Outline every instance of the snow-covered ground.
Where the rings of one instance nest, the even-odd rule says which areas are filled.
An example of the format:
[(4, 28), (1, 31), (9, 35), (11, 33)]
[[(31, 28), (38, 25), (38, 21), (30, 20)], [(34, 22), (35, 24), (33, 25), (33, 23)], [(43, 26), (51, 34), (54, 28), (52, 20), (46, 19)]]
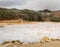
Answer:
[(5, 42), (3, 41), (10, 40), (8, 41), (13, 40), (19, 40), (23, 42), (28, 42), (32, 43), (33, 42), (39, 41), (44, 37), (42, 36), (46, 36), (50, 38), (59, 38), (60, 40), (60, 23), (54, 23), (44, 22), (40, 22), (42, 23), (30, 24), (22, 24), (8, 25), (4, 25), (4, 27), (0, 27), (0, 43)]

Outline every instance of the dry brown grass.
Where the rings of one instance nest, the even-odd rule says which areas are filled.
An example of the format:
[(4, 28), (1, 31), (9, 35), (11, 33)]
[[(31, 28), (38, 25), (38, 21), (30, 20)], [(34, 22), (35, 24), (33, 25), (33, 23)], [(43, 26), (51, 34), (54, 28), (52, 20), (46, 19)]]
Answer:
[[(2, 20), (4, 21), (0, 21), (0, 25), (4, 25), (9, 24), (7, 25), (14, 24), (35, 24), (40, 22), (36, 21), (25, 21), (21, 20), (23, 21), (17, 20)], [(56, 24), (59, 23), (60, 25), (60, 22), (53, 22), (47, 21), (47, 22)], [(46, 21), (41, 21), (44, 23)]]
[(37, 21), (33, 22), (35, 21), (26, 21), (14, 20), (3, 20), (5, 21), (0, 21), (0, 25), (4, 25), (9, 24), (7, 25), (14, 24), (32, 24), (39, 23)]
[(18, 41), (14, 41), (14, 43), (7, 41), (10, 43), (7, 43), (0, 45), (0, 47), (60, 47), (60, 41), (56, 40), (54, 41), (50, 41), (42, 43), (41, 42), (33, 43), (21, 43)]

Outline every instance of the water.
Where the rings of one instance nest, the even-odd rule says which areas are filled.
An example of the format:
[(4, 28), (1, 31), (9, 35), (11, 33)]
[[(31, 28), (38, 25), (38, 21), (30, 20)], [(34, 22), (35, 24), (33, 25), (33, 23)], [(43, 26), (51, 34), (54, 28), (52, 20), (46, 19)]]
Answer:
[(20, 24), (8, 25), (4, 25), (4, 27), (1, 27), (0, 30), (0, 43), (1, 43), (7, 40), (9, 41), (14, 40), (19, 40), (23, 42), (28, 42), (33, 43), (31, 42), (36, 42), (40, 41), (43, 37), (44, 36), (46, 36), (50, 38), (51, 39), (52, 38), (56, 38), (60, 39), (60, 23), (52, 23), (44, 22), (40, 22), (42, 23), (30, 24)]

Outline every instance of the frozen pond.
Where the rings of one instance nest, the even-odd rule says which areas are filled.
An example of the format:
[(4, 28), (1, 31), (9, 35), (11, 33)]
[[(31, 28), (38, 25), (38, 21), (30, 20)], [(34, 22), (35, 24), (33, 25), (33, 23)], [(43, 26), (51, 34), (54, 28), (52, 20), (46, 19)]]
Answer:
[(32, 24), (23, 24), (9, 25), (5, 25), (4, 27), (0, 27), (0, 43), (5, 42), (3, 41), (10, 40), (8, 41), (13, 40), (19, 40), (23, 42), (28, 42), (32, 43), (33, 42), (40, 41), (44, 35), (45, 36), (46, 36), (50, 38), (50, 39), (53, 38), (59, 38), (60, 40), (60, 23), (52, 23), (44, 22), (40, 22), (42, 23)]

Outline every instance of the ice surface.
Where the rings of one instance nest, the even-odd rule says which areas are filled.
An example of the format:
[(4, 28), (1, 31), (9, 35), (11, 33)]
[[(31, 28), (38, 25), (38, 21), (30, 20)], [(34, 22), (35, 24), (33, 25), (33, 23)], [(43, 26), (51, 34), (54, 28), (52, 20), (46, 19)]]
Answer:
[(43, 37), (44, 36), (46, 36), (50, 38), (59, 38), (60, 40), (60, 23), (53, 23), (43, 22), (39, 22), (41, 23), (33, 24), (21, 24), (9, 25), (5, 25), (5, 26), (0, 28), (0, 43), (5, 42), (3, 41), (10, 40), (8, 41), (13, 40), (19, 40), (23, 42), (28, 42), (33, 43), (31, 42), (36, 42), (40, 41)]

